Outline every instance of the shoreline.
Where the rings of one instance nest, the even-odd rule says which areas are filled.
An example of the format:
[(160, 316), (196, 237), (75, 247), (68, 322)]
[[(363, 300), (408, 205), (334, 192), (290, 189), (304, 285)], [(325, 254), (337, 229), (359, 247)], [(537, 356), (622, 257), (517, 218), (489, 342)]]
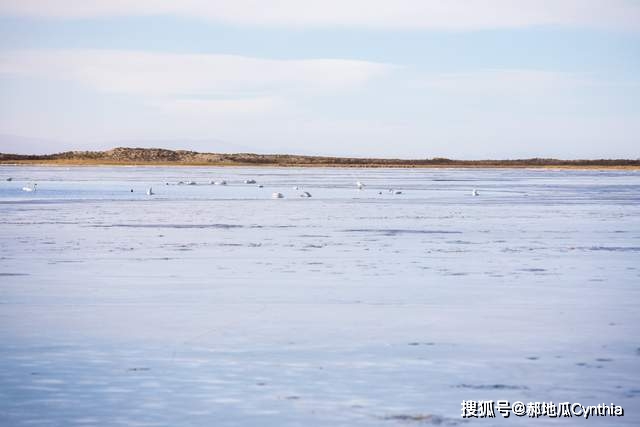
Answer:
[(550, 168), (565, 169), (605, 169), (640, 170), (640, 159), (609, 158), (589, 159), (562, 159), (537, 157), (514, 159), (489, 159), (467, 160), (440, 157), (408, 159), (398, 158), (352, 157), (340, 157), (313, 155), (282, 154), (230, 153), (217, 153), (182, 150), (172, 150), (160, 148), (142, 148), (119, 147), (104, 151), (68, 151), (59, 153), (34, 155), (22, 154), (0, 153), (0, 165), (85, 166), (128, 166), (229, 167), (326, 168), (397, 168), (468, 169), (491, 168), (520, 169), (527, 168), (546, 169)]
[(284, 169), (297, 168), (314, 168), (367, 169), (493, 169), (532, 169), (587, 170), (640, 170), (640, 165), (605, 165), (601, 164), (587, 165), (555, 164), (511, 164), (507, 163), (503, 164), (490, 163), (484, 164), (455, 163), (437, 164), (413, 164), (409, 163), (385, 164), (375, 164), (313, 163), (279, 163), (223, 162), (141, 162), (66, 160), (13, 160), (9, 161), (0, 161), (0, 167), (7, 166), (80, 167), (222, 167), (226, 168), (231, 167), (280, 168)]

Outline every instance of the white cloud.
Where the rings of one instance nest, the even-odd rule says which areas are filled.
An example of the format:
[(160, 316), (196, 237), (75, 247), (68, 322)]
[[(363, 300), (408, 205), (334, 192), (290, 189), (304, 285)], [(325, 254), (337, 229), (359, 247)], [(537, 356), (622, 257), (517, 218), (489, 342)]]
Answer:
[(172, 15), (184, 16), (236, 25), (252, 26), (303, 27), (361, 27), (391, 29), (424, 29), (469, 30), (499, 28), (513, 28), (550, 25), (559, 26), (619, 29), (636, 31), (640, 29), (640, 2), (632, 0), (396, 0), (183, 0), (92, 0), (0, 0), (0, 14), (61, 18), (84, 18), (117, 16)]
[(188, 117), (192, 120), (203, 118), (208, 120), (213, 116), (229, 117), (233, 115), (260, 114), (291, 109), (298, 100), (312, 96), (339, 95), (350, 89), (359, 87), (376, 78), (385, 75), (396, 67), (392, 65), (362, 61), (327, 59), (299, 60), (276, 60), (227, 55), (199, 54), (178, 54), (107, 50), (24, 50), (4, 53), (0, 58), (0, 75), (31, 77), (51, 82), (66, 81), (82, 85), (98, 92), (122, 94), (133, 97), (138, 103), (177, 120)]
[(374, 77), (382, 75), (395, 67), (391, 65), (364, 61), (329, 59), (295, 60), (276, 60), (227, 55), (199, 54), (177, 54), (106, 50), (27, 50), (4, 53), (0, 59), (0, 73), (73, 81), (81, 83), (101, 91), (152, 96), (168, 96), (203, 95), (228, 97), (251, 94), (285, 93), (289, 91), (317, 92), (338, 91), (364, 84)]

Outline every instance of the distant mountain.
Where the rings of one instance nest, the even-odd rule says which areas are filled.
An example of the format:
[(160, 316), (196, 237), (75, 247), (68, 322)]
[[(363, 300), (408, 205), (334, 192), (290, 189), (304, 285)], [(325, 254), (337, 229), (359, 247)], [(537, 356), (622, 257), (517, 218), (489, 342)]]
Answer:
[(265, 154), (243, 153), (228, 154), (218, 153), (201, 153), (193, 151), (156, 148), (134, 148), (121, 147), (103, 151), (69, 151), (55, 154), (41, 155), (8, 154), (0, 152), (0, 163), (87, 164), (143, 165), (148, 164), (203, 165), (219, 166), (230, 165), (299, 166), (388, 167), (623, 167), (640, 168), (640, 159), (559, 160), (538, 158), (510, 160), (454, 160), (443, 158), (419, 159), (411, 160), (397, 159), (332, 157), (279, 154)]
[[(257, 148), (213, 138), (203, 139), (133, 139), (110, 141), (91, 141), (80, 144), (63, 141), (6, 134), (0, 134), (0, 152), (19, 154), (34, 154), (41, 155), (53, 152), (77, 150), (89, 145), (98, 150), (107, 150), (112, 146), (145, 148), (162, 147), (179, 151), (181, 147), (199, 147), (209, 152), (241, 152), (245, 153), (255, 152)], [(291, 151), (284, 146), (274, 151), (284, 152)], [(301, 154), (310, 155), (314, 153), (303, 150)], [(266, 153), (259, 150), (258, 155)]]
[[(120, 140), (109, 142), (107, 147), (133, 147), (146, 148), (163, 147), (170, 150), (179, 150), (183, 147), (198, 147), (209, 152), (250, 152), (254, 151), (251, 147), (239, 144), (233, 143), (218, 139), (133, 139), (129, 140)], [(103, 143), (102, 147), (106, 147)]]

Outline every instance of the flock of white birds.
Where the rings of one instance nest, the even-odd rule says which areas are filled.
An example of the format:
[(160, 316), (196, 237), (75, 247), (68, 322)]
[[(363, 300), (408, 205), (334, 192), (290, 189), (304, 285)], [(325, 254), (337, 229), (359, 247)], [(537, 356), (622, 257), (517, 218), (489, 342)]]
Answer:
[[(22, 191), (27, 192), (35, 192), (37, 189), (37, 183), (30, 183), (22, 187)], [(212, 180), (208, 184), (213, 185), (227, 186), (227, 180), (220, 180), (216, 181)], [(196, 181), (189, 180), (187, 181), (179, 181), (174, 185), (197, 185)], [(273, 192), (271, 196), (272, 199), (281, 199), (285, 197), (283, 193), (279, 192)], [(356, 181), (355, 185), (358, 190), (363, 190), (367, 186), (360, 181)], [(307, 191), (303, 191), (298, 195), (303, 198), (310, 198), (313, 196)], [(390, 188), (387, 191), (392, 194), (397, 195), (401, 195), (403, 191)], [(258, 182), (254, 179), (245, 179), (243, 184), (255, 184)], [(155, 194), (151, 186), (146, 191), (147, 196), (153, 196)], [(479, 192), (477, 189), (473, 189), (471, 193), (472, 196), (479, 196)], [(301, 190), (300, 186), (294, 186), (293, 190)], [(5, 180), (7, 181), (11, 181), (14, 179), (10, 177)], [(168, 181), (164, 185), (172, 185)], [(378, 194), (383, 194), (383, 192), (379, 190)], [(263, 188), (263, 185), (258, 185), (259, 188)], [(133, 192), (133, 188), (129, 191)]]

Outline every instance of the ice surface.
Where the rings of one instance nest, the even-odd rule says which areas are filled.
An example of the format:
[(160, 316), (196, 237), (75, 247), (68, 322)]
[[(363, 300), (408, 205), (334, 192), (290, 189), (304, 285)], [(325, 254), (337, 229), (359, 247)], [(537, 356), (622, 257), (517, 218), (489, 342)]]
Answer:
[[(285, 425), (546, 425), (554, 420), (522, 418), (465, 421), (460, 417), (462, 400), (552, 401), (623, 405), (624, 418), (558, 419), (553, 425), (640, 425), (640, 173), (630, 171), (228, 168), (127, 167), (0, 167), (0, 425), (280, 426)], [(36, 193), (20, 191), (29, 182), (38, 182)], [(273, 192), (283, 192), (285, 199), (271, 199)], [(225, 179), (227, 186), (208, 184)]]

